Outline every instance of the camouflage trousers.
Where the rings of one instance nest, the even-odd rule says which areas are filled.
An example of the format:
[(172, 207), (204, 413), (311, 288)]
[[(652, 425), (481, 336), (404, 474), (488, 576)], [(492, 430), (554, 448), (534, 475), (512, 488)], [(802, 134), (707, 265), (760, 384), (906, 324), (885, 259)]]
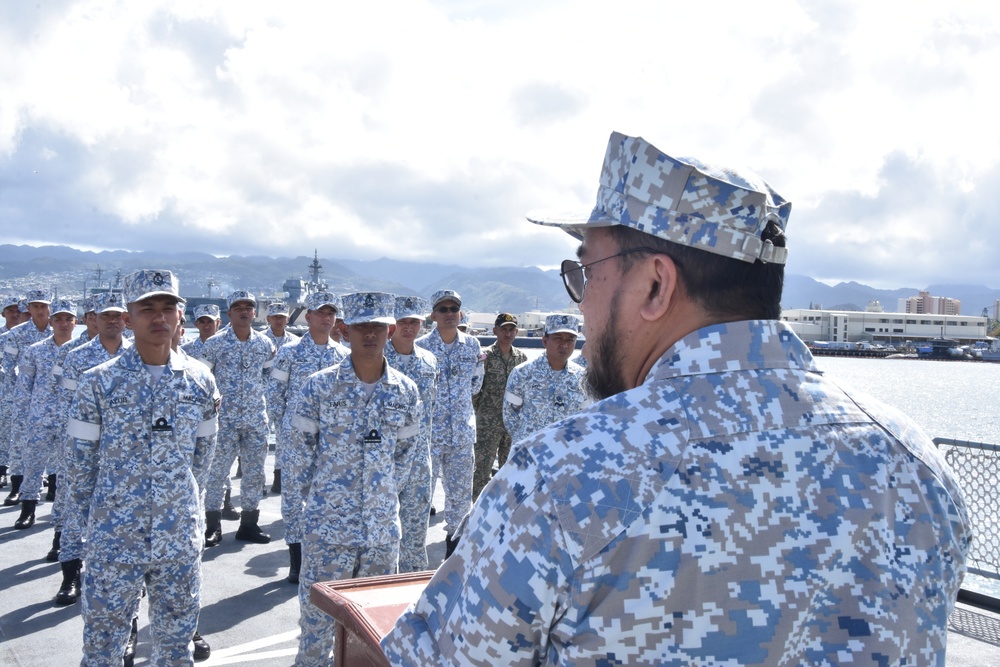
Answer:
[(11, 438), (11, 433), (14, 420), (12, 414), (12, 402), (9, 397), (11, 388), (7, 386), (0, 386), (0, 464), (11, 466), (12, 464), (9, 453)]
[(481, 419), (477, 414), (477, 439), (475, 445), (475, 466), (473, 478), (472, 497), (474, 501), (478, 498), (479, 494), (492, 477), (493, 465), (496, 460), (501, 467), (508, 456), (511, 444), (511, 437), (503, 426), (502, 417), (498, 420), (485, 418)]
[(430, 453), (426, 438), (422, 437), (413, 441), (396, 462), (397, 485), (400, 507), (401, 538), (399, 552), (399, 572), (416, 572), (426, 570), (428, 566), (426, 547), (431, 491)]
[(302, 545), (302, 566), (299, 580), (300, 622), (299, 648), (294, 665), (298, 667), (326, 666), (331, 665), (335, 639), (335, 621), (328, 614), (312, 604), (309, 599), (310, 587), (317, 582), (392, 574), (396, 569), (398, 553), (398, 544), (380, 546), (362, 547), (323, 544), (315, 541), (304, 541)]
[(284, 526), (284, 539), (287, 544), (302, 543), (304, 532), (302, 521), (305, 499), (310, 483), (309, 479), (303, 475), (309, 471), (302, 471), (303, 474), (295, 475), (296, 468), (287, 460), (286, 446), (281, 443), (291, 442), (292, 435), (290, 426), (283, 423), (279, 429), (276, 442), (275, 467), (282, 470), (281, 499), (281, 513)]
[(18, 404), (13, 395), (4, 398), (3, 410), (6, 416), (6, 429), (0, 436), (6, 448), (5, 462), (8, 466), (8, 475), (22, 475), (24, 471), (23, 450), (27, 429), (24, 418), (18, 414)]
[(211, 467), (205, 505), (207, 510), (220, 510), (223, 506), (226, 483), (229, 478), (232, 466), (238, 456), (241, 462), (242, 474), (240, 497), (241, 509), (245, 511), (256, 510), (262, 498), (265, 481), (265, 462), (268, 450), (267, 435), (267, 422), (263, 421), (253, 426), (240, 425), (220, 420), (216, 452)]
[(184, 563), (142, 564), (136, 565), (104, 562), (94, 559), (88, 560), (84, 571), (82, 615), (84, 621), (82, 666), (87, 667), (120, 666), (130, 632), (132, 619), (136, 615), (144, 584), (148, 595), (149, 613), (149, 628), (152, 644), (151, 665), (191, 665), (193, 661), (193, 646), (191, 641), (198, 624), (202, 581), (200, 557), (197, 561)]
[(466, 444), (457, 444), (439, 445), (432, 447), (432, 490), (438, 478), (442, 481), (445, 498), (444, 516), (446, 533), (452, 535), (472, 505), (472, 487), (474, 463), (474, 443), (470, 442)]
[(65, 436), (65, 428), (58, 428), (54, 422), (44, 423), (40, 421), (31, 424), (31, 428), (26, 430), (26, 438), (22, 456), (24, 480), (22, 484), (21, 496), (23, 500), (39, 500), (39, 492), (47, 469), (52, 474), (58, 474), (56, 463), (61, 451), (61, 441)]

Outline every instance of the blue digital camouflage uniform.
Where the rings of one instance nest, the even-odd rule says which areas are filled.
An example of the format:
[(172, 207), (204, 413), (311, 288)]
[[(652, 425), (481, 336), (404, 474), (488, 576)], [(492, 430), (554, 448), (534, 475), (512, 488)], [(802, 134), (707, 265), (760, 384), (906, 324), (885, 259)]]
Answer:
[(53, 332), (50, 324), (41, 330), (30, 320), (16, 326), (4, 335), (2, 368), (9, 385), (5, 410), (8, 416), (8, 430), (0, 434), (0, 440), (6, 440), (9, 474), (14, 475), (23, 474), (23, 449), (27, 426), (26, 420), (20, 417), (26, 397), (20, 394), (16, 387), (16, 377), (19, 371), (18, 367), (23, 354), (31, 345), (51, 336)]
[(276, 427), (275, 467), (282, 470), (285, 477), (281, 491), (281, 508), (285, 531), (285, 541), (289, 544), (301, 543), (303, 534), (302, 514), (306, 490), (289, 475), (285, 463), (287, 444), (292, 437), (290, 419), (293, 413), (292, 406), (307, 378), (313, 373), (336, 364), (348, 357), (349, 349), (331, 339), (325, 345), (318, 345), (307, 331), (303, 336), (280, 348), (270, 372), (266, 395), (269, 417)]
[(119, 357), (87, 371), (81, 379), (70, 408), (67, 432), (73, 440), (74, 463), (70, 466), (72, 501), (85, 526), (87, 566), (83, 584), (84, 664), (120, 664), (143, 585), (147, 587), (153, 640), (151, 664), (192, 664), (191, 639), (196, 629), (200, 604), (204, 490), (216, 442), (218, 394), (214, 379), (203, 365), (173, 351), (160, 379), (156, 382), (133, 346)]
[(202, 341), (200, 336), (181, 346), (181, 349), (189, 356), (196, 359), (201, 359), (206, 341)]
[(403, 373), (416, 384), (422, 403), (421, 432), (419, 438), (411, 439), (410, 446), (401, 452), (400, 458), (396, 460), (396, 475), (399, 488), (400, 515), (402, 535), (400, 543), (398, 571), (403, 572), (416, 572), (426, 570), (428, 566), (426, 542), (431, 494), (431, 473), (430, 450), (433, 413), (437, 390), (437, 371), (436, 360), (431, 353), (416, 345), (411, 355), (400, 355), (389, 340), (384, 353), (389, 366)]
[(930, 439), (905, 417), (870, 400), (850, 396), (818, 372), (806, 346), (779, 321), (743, 321), (708, 326), (684, 337), (661, 357), (640, 386), (608, 398), (522, 442), (479, 499), (455, 553), (441, 566), (415, 606), (405, 613), (382, 643), (392, 665), (765, 665), (788, 664), (945, 665), (946, 624), (962, 578), (969, 535), (961, 493)]
[(295, 335), (286, 330), (285, 334), (283, 336), (279, 337), (274, 334), (270, 327), (266, 327), (263, 332), (272, 342), (277, 350), (283, 346), (298, 339), (298, 336)]
[(437, 398), (434, 408), (431, 447), (432, 479), (442, 479), (445, 495), (444, 519), (446, 532), (452, 535), (471, 506), (474, 463), (474, 445), (476, 437), (476, 424), (471, 395), (480, 392), (483, 379), (483, 359), (479, 342), (476, 338), (459, 331), (452, 345), (446, 345), (435, 327), (429, 334), (417, 339), (415, 343), (432, 353), (437, 361), (438, 375)]
[(220, 430), (217, 451), (210, 476), (206, 504), (209, 510), (220, 510), (223, 505), (225, 484), (236, 457), (240, 457), (243, 475), (240, 496), (241, 510), (255, 511), (262, 497), (265, 480), (264, 467), (268, 447), (267, 442), (268, 422), (265, 403), (265, 368), (269, 368), (275, 355), (274, 344), (262, 333), (252, 330), (247, 341), (240, 341), (233, 330), (229, 328), (214, 335), (207, 340), (200, 357), (214, 373), (222, 398), (219, 419)]
[(39, 500), (39, 492), (46, 470), (53, 474), (60, 473), (56, 460), (61, 453), (61, 444), (64, 437), (63, 422), (60, 417), (58, 378), (52, 371), (62, 346), (56, 344), (52, 336), (28, 347), (21, 358), (15, 392), (24, 400), (17, 406), (18, 414), (23, 416), (25, 422), (23, 455), (24, 479), (21, 495), (22, 500)]
[[(72, 400), (84, 372), (119, 356), (127, 349), (132, 346), (132, 342), (123, 338), (118, 350), (113, 354), (108, 352), (98, 337), (72, 350), (68, 350), (61, 362), (58, 424), (65, 431), (69, 418), (69, 411)], [(61, 563), (83, 558), (83, 532), (82, 519), (74, 513), (76, 506), (70, 501), (72, 476), (68, 467), (74, 459), (73, 440), (69, 438), (63, 438), (59, 451), (60, 464), (57, 470), (62, 490), (57, 496), (52, 513), (57, 513), (61, 521), (61, 539), (59, 557)]]
[(558, 371), (552, 369), (544, 352), (540, 357), (516, 367), (509, 377), (503, 403), (503, 421), (515, 443), (550, 424), (579, 411), (589, 403), (585, 388), (585, 369), (570, 360), (563, 369)]
[(285, 461), (286, 469), (296, 478), (304, 479), (309, 489), (303, 516), (302, 567), (299, 582), (301, 636), (295, 665), (328, 665), (333, 648), (334, 620), (309, 602), (309, 588), (315, 582), (362, 576), (386, 575), (395, 572), (401, 535), (395, 458), (420, 437), (420, 407), (419, 390), (409, 378), (388, 366), (369, 397), (355, 373), (350, 356), (338, 364), (310, 376), (304, 384), (290, 420), (293, 431)]
[(511, 442), (511, 435), (505, 427), (503, 417), (503, 399), (509, 375), (515, 367), (528, 361), (527, 356), (522, 350), (512, 346), (510, 355), (504, 356), (498, 343), (494, 343), (483, 350), (484, 356), (484, 376), (481, 390), (473, 398), (476, 421), (475, 465), (473, 485), (473, 495), (475, 499), (492, 476), (494, 460), (502, 465), (509, 454)]

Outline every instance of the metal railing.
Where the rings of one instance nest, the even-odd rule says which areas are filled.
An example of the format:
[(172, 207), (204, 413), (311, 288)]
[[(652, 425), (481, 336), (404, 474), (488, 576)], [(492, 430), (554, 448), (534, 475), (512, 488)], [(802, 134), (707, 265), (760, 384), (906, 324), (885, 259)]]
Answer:
[[(994, 580), (1000, 580), (1000, 532), (996, 528), (995, 522), (1000, 512), (1000, 445), (943, 438), (933, 438), (935, 443), (954, 472), (962, 489), (973, 535), (967, 561), (967, 572)], [(962, 588), (957, 599), (981, 608), (1000, 611), (1000, 599)]]

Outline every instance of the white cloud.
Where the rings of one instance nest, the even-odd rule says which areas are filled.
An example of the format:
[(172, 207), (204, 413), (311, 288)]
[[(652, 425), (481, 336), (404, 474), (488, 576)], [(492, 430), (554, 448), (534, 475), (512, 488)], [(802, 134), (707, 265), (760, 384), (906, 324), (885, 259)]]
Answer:
[(479, 265), (554, 264), (573, 251), (570, 237), (525, 223), (522, 214), (535, 207), (586, 208), (591, 205), (606, 138), (612, 130), (641, 134), (669, 153), (752, 166), (795, 203), (790, 227), (791, 271), (825, 279), (865, 280), (888, 286), (948, 281), (997, 283), (988, 258), (971, 249), (973, 239), (994, 238), (999, 142), (996, 72), (1000, 63), (1000, 7), (990, 3), (779, 1), (763, 3), (496, 1), (247, 2), (83, 1), (0, 4), (0, 38), (6, 46), (0, 72), (0, 229), (7, 240), (138, 249), (166, 243), (222, 254), (309, 254), (314, 246), (327, 257), (391, 257)]

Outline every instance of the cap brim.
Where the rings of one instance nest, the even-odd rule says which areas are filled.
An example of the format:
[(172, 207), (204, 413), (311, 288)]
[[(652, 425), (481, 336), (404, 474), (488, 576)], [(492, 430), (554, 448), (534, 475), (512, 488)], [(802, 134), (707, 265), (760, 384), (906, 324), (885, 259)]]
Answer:
[(173, 298), (178, 303), (185, 302), (182, 298), (172, 292), (164, 291), (152, 291), (141, 295), (128, 301), (129, 304), (134, 303), (157, 296), (165, 296)]
[(363, 318), (353, 319), (355, 318), (345, 319), (345, 323), (349, 326), (359, 324), (372, 323), (392, 325), (396, 324), (396, 319), (393, 317), (383, 316), (385, 317), (367, 318)]
[(127, 312), (125, 308), (117, 306), (112, 306), (103, 309), (99, 311), (92, 310), (87, 312), (95, 312), (98, 314), (108, 312), (115, 312), (122, 313)]
[(560, 228), (577, 239), (582, 239), (584, 229), (590, 227), (607, 227), (621, 224), (620, 221), (609, 218), (593, 218), (590, 213), (582, 214), (578, 212), (572, 213), (563, 211), (543, 209), (529, 211), (526, 215), (527, 220), (535, 224)]

